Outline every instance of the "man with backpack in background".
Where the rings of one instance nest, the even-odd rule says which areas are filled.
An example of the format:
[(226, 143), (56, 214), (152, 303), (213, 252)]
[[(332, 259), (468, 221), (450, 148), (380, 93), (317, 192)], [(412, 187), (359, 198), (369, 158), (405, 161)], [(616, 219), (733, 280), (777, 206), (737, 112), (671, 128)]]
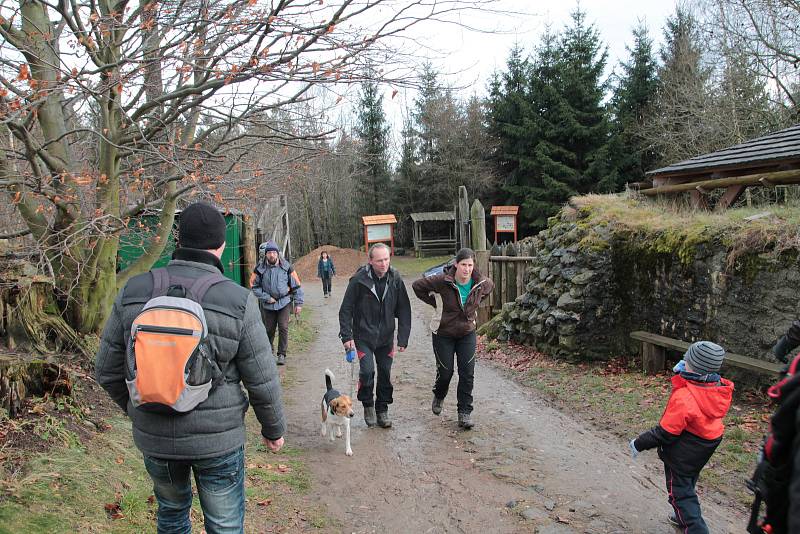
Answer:
[[(282, 405), (280, 381), (260, 317), (258, 300), (246, 289), (223, 277), (220, 258), (225, 247), (225, 221), (217, 208), (199, 201), (180, 212), (177, 248), (167, 267), (132, 277), (118, 295), (103, 332), (95, 364), (96, 380), (131, 419), (134, 442), (143, 453), (145, 468), (152, 479), (158, 504), (158, 532), (191, 532), (190, 512), (192, 503), (191, 476), (194, 472), (206, 533), (244, 532), (244, 473), (245, 415), (249, 401), (261, 426), (262, 441), (274, 453), (283, 447), (286, 426)], [(201, 397), (196, 396), (197, 389), (205, 389)]]
[(268, 335), (270, 343), (274, 349), (274, 339), (277, 325), (279, 339), (277, 351), (277, 365), (284, 365), (286, 360), (286, 353), (288, 345), (288, 331), (290, 314), (293, 308), (295, 315), (299, 315), (302, 308), (304, 295), (299, 278), (290, 263), (280, 256), (278, 247), (274, 240), (269, 240), (264, 247), (264, 260), (257, 265), (254, 271), (255, 275), (252, 285), (253, 292), (260, 301), (262, 319)]

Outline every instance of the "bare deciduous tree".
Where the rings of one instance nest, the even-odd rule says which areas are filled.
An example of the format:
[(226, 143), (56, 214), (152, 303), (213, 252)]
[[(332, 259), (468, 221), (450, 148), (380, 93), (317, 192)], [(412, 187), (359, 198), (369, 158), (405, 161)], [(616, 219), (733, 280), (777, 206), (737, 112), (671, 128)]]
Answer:
[[(274, 112), (306, 99), (312, 86), (360, 82), (360, 67), (367, 62), (384, 65), (399, 58), (390, 40), (422, 21), (442, 19), (460, 10), (478, 9), (497, 0), (194, 0), (186, 3), (167, 0), (69, 1), (11, 0), (0, 5), (0, 183), (21, 222), (15, 229), (27, 232), (53, 270), (68, 322), (80, 332), (97, 332), (105, 319), (117, 288), (132, 275), (147, 270), (164, 249), (180, 197), (195, 190), (224, 203), (218, 188), (226, 177), (240, 178), (249, 171), (241, 165), (243, 156), (266, 143), (291, 146), (297, 134), (275, 119)], [(119, 234), (143, 208), (160, 208), (158, 232), (140, 259), (122, 272), (116, 273)], [(387, 67), (381, 76), (402, 84), (402, 72)]]

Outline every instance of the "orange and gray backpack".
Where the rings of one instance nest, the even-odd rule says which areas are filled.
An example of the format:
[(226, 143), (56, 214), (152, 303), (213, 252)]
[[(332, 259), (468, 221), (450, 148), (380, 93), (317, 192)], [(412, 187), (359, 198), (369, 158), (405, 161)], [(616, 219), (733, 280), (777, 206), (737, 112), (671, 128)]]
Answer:
[(179, 414), (189, 412), (206, 399), (211, 391), (223, 378), (223, 374), (211, 353), (205, 315), (201, 304), (206, 293), (213, 285), (229, 280), (221, 274), (215, 273), (195, 279), (171, 276), (165, 267), (150, 271), (153, 277), (153, 288), (150, 299), (133, 321), (130, 340), (126, 353), (126, 382), (132, 404), (139, 409), (156, 412)]

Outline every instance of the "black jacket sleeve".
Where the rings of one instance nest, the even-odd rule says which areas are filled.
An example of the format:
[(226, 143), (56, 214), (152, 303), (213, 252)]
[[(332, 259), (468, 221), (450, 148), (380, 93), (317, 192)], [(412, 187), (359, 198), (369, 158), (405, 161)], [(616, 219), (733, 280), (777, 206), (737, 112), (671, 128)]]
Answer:
[(787, 355), (800, 345), (800, 321), (795, 320), (785, 335), (781, 337), (773, 348), (772, 351), (774, 355), (779, 361), (786, 362), (788, 361)]
[(661, 446), (665, 446), (670, 444), (679, 438), (679, 435), (675, 435), (668, 432), (659, 425), (658, 425), (643, 433), (635, 440), (634, 445), (639, 452)]
[(398, 325), (397, 342), (400, 347), (407, 347), (411, 328), (411, 306), (406, 287), (402, 279), (398, 276), (396, 281), (397, 285), (397, 297), (395, 311), (395, 316), (398, 320)]
[(340, 328), (339, 337), (343, 343), (353, 340), (353, 310), (358, 298), (358, 281), (351, 279), (348, 285), (339, 310), (339, 320)]
[(101, 337), (99, 349), (95, 361), (95, 378), (98, 383), (122, 409), (126, 414), (129, 394), (125, 381), (125, 363), (126, 351), (124, 333), (124, 328), (122, 320), (121, 301), (124, 289), (118, 295), (115, 301), (110, 315), (106, 323)]

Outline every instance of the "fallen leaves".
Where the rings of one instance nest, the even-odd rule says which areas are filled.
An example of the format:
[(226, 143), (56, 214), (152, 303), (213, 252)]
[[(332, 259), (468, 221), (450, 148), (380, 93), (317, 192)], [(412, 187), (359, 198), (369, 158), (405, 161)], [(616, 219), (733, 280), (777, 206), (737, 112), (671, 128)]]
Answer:
[(288, 473), (292, 471), (291, 467), (285, 464), (279, 464), (275, 465), (270, 463), (263, 464), (257, 463), (247, 463), (247, 469), (264, 469), (270, 471), (276, 471), (280, 473)]

